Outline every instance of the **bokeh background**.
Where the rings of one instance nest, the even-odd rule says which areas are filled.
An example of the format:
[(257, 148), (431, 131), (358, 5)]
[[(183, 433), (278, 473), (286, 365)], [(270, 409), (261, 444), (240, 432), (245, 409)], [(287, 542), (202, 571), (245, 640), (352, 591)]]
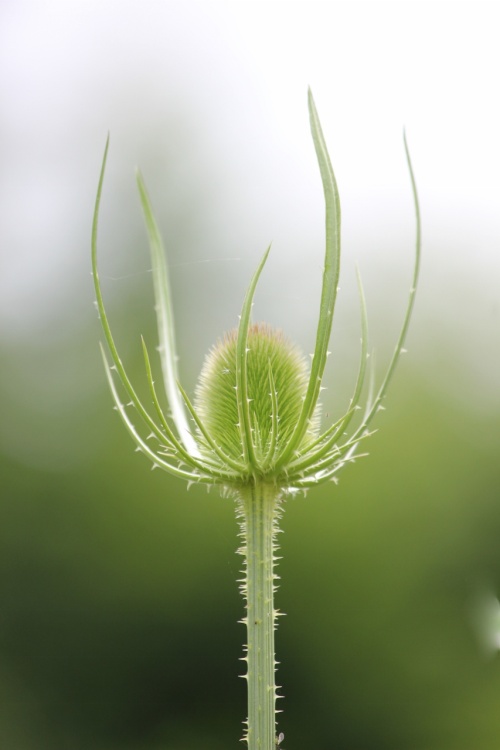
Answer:
[(285, 697), (280, 723), (286, 750), (496, 750), (500, 741), (500, 663), (489, 640), (485, 611), (500, 587), (500, 283), (499, 147), (497, 4), (478, 2), (163, 2), (151, 0), (3, 0), (0, 11), (0, 746), (6, 750), (220, 750), (238, 747), (245, 711), (240, 618), (243, 608), (235, 582), (241, 568), (232, 502), (152, 471), (133, 447), (112, 408), (98, 352), (99, 329), (90, 274), (90, 230), (96, 185), (106, 133), (112, 133), (100, 228), (100, 268), (108, 310), (123, 358), (138, 384), (144, 383), (139, 334), (155, 345), (150, 263), (133, 173), (140, 163), (162, 228), (170, 261), (183, 382), (192, 391), (205, 353), (222, 332), (235, 325), (247, 282), (269, 241), (274, 247), (256, 298), (255, 316), (282, 328), (309, 353), (313, 345), (323, 253), (323, 202), (307, 121), (306, 86), (314, 91), (338, 179), (343, 207), (343, 273), (323, 410), (331, 418), (344, 407), (355, 373), (360, 334), (354, 263), (364, 278), (379, 376), (391, 355), (409, 288), (414, 242), (414, 218), (401, 132), (406, 126), (422, 203), (424, 241), (421, 283), (408, 345), (370, 447), (370, 456), (345, 469), (340, 482), (286, 503), (278, 606), (287, 613), (278, 631), (279, 682)]

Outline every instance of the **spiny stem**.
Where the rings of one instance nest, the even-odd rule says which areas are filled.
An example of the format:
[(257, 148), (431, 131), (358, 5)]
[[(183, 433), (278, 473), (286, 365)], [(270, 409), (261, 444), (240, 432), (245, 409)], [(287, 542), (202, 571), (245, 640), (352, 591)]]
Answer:
[(246, 738), (249, 750), (276, 750), (276, 712), (275, 657), (274, 634), (278, 612), (274, 608), (274, 596), (277, 577), (274, 572), (276, 545), (277, 524), (282, 510), (279, 492), (275, 486), (258, 482), (239, 491), (238, 513), (241, 520), (241, 534), (244, 543), (239, 551), (245, 558), (245, 577), (242, 582), (241, 590), (246, 600), (246, 616), (242, 621), (247, 627), (247, 645), (246, 649), (248, 696), (248, 714)]

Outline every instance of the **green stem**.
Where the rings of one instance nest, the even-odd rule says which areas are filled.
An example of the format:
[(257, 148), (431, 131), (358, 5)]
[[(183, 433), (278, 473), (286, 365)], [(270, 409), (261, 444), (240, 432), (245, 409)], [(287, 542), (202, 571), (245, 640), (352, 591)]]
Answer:
[(276, 702), (274, 634), (278, 612), (273, 608), (276, 576), (273, 569), (275, 561), (277, 522), (281, 514), (280, 494), (276, 487), (268, 484), (258, 484), (240, 490), (239, 496), (238, 513), (241, 519), (242, 535), (244, 542), (239, 552), (245, 556), (245, 577), (242, 582), (241, 590), (246, 599), (246, 616), (242, 621), (247, 627), (247, 646), (245, 660), (247, 661), (248, 707), (247, 734), (248, 750), (276, 750)]

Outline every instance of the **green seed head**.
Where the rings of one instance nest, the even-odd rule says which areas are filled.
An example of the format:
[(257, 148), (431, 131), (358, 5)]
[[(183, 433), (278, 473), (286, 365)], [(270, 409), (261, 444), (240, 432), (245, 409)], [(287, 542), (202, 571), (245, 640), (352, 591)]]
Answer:
[[(307, 389), (309, 375), (307, 363), (300, 351), (280, 331), (261, 323), (249, 326), (247, 344), (247, 390), (256, 462), (262, 467), (267, 463), (271, 468), (273, 455), (288, 442), (298, 421)], [(241, 460), (243, 452), (241, 426), (239, 420), (238, 393), (236, 368), (238, 331), (235, 329), (226, 334), (213, 348), (206, 357), (196, 388), (195, 408), (214, 441), (233, 459)], [(304, 447), (319, 433), (319, 414), (317, 409), (299, 447)]]

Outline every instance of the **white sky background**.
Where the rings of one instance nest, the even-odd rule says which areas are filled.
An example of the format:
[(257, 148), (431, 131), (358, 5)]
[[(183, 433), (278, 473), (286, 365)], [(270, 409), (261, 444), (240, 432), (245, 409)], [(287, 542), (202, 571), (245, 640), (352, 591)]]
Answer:
[[(0, 19), (0, 338), (9, 344), (77, 332), (77, 320), (92, 314), (88, 238), (100, 157), (108, 129), (113, 139), (103, 215), (122, 212), (123, 234), (105, 236), (103, 251), (116, 274), (147, 267), (147, 255), (135, 262), (119, 260), (119, 241), (141, 226), (132, 170), (141, 163), (156, 205), (175, 215), (175, 195), (192, 202), (192, 240), (181, 250), (174, 248), (173, 267), (190, 264), (194, 289), (213, 283), (217, 310), (203, 310), (192, 324), (201, 348), (232, 324), (251, 272), (270, 240), (274, 249), (258, 299), (264, 317), (283, 326), (314, 328), (322, 255), (323, 204), (308, 127), (305, 93), (309, 84), (313, 89), (342, 195), (345, 282), (355, 310), (353, 262), (359, 262), (376, 324), (378, 302), (387, 302), (395, 333), (409, 283), (414, 233), (411, 196), (402, 143), (402, 127), (406, 127), (421, 198), (424, 232), (422, 284), (414, 318), (412, 363), (425, 355), (444, 384), (458, 378), (457, 399), (470, 399), (472, 406), (499, 404), (500, 329), (500, 184), (498, 3), (475, 2), (210, 2), (134, 0), (18, 0), (1, 4)], [(176, 191), (172, 192), (168, 153), (175, 154)], [(165, 154), (150, 153), (151, 140), (165, 144)]]

